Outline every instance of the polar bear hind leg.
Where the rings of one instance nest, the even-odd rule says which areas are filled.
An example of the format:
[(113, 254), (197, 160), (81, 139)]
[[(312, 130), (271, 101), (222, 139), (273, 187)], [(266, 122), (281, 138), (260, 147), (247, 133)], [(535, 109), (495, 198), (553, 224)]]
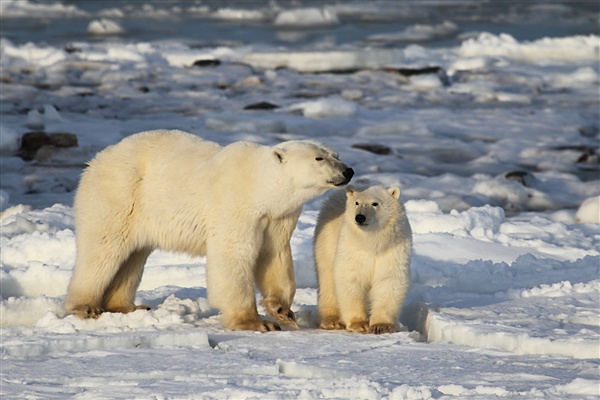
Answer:
[[(98, 318), (104, 310), (104, 302), (106, 291), (113, 283), (112, 283), (119, 270), (119, 266), (123, 264), (128, 258), (128, 254), (117, 251), (118, 246), (107, 246), (114, 251), (107, 251), (105, 247), (92, 242), (91, 244), (78, 246), (77, 264), (70, 282), (67, 294), (66, 303), (66, 309), (68, 313), (77, 315), (82, 318)], [(88, 247), (94, 247), (92, 250)]]
[(129, 256), (122, 264), (105, 293), (103, 299), (103, 308), (105, 311), (112, 312), (126, 313), (140, 309), (150, 310), (150, 306), (142, 305), (135, 306), (134, 302), (135, 294), (141, 280), (145, 263), (153, 249), (146, 248), (132, 252)]

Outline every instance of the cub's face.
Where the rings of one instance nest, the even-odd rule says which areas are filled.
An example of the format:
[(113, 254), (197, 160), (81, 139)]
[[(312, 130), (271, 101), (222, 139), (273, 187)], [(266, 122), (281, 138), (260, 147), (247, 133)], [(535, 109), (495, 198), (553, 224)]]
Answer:
[(354, 171), (339, 159), (338, 154), (331, 149), (319, 143), (311, 141), (290, 141), (280, 144), (274, 148), (274, 155), (280, 164), (285, 168), (290, 179), (294, 183), (295, 187), (301, 190), (311, 190), (318, 194), (320, 194), (330, 188), (346, 185), (352, 178)]
[(359, 190), (352, 186), (347, 186), (346, 191), (347, 199), (345, 216), (347, 221), (360, 229), (369, 230), (375, 230), (385, 226), (392, 216), (392, 213), (397, 209), (400, 190), (397, 186), (387, 189), (381, 186), (372, 186), (363, 190)]

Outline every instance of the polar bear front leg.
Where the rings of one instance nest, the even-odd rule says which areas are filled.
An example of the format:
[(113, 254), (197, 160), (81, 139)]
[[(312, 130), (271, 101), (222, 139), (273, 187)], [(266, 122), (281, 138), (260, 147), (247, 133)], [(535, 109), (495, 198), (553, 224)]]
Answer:
[(367, 315), (365, 293), (364, 285), (360, 283), (353, 272), (355, 268), (340, 268), (336, 264), (334, 273), (335, 283), (335, 290), (337, 297), (340, 310), (341, 320), (347, 330), (360, 333), (366, 333), (369, 327), (369, 323)]
[(297, 328), (296, 319), (291, 307), (296, 288), (295, 283), (292, 257), (289, 243), (280, 251), (263, 248), (256, 267), (256, 283), (263, 297), (261, 304), (270, 315), (280, 324)]
[(261, 304), (266, 310), (278, 323), (298, 329), (295, 316), (291, 308), (296, 289), (290, 240), (301, 212), (300, 208), (282, 218), (267, 219), (260, 252), (257, 262), (255, 272), (256, 283), (263, 297)]
[(333, 262), (328, 259), (324, 260), (320, 257), (316, 257), (316, 263), (318, 275), (318, 309), (321, 329), (332, 330), (339, 330), (347, 328), (342, 323), (335, 290), (333, 266)]
[(272, 322), (261, 319), (258, 314), (254, 292), (254, 267), (256, 263), (256, 252), (249, 251), (253, 246), (246, 243), (242, 246), (235, 246), (235, 242), (221, 240), (216, 243), (212, 242), (207, 245), (207, 282), (208, 298), (211, 305), (221, 310), (221, 321), (226, 328), (234, 330), (252, 330), (264, 332), (280, 330), (279, 325)]
[(372, 287), (369, 294), (371, 307), (371, 312), (369, 329), (369, 333), (380, 334), (397, 332), (398, 328), (396, 323), (399, 312), (403, 304), (409, 288), (409, 266), (410, 261), (401, 258), (402, 264), (407, 266), (400, 271), (395, 271), (396, 263), (395, 259), (387, 260), (388, 265), (380, 264), (378, 269), (379, 273), (376, 273)]

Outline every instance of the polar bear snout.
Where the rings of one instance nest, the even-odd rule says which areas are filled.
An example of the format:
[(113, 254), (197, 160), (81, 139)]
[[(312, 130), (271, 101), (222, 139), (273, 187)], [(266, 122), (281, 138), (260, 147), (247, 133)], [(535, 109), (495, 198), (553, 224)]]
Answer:
[(344, 170), (343, 175), (347, 180), (346, 184), (347, 183), (350, 181), (354, 174), (354, 170), (352, 168), (348, 167)]
[(354, 170), (352, 168), (348, 167), (344, 164), (338, 170), (336, 167), (336, 176), (328, 180), (327, 183), (337, 187), (345, 185), (349, 183), (352, 178), (354, 174)]
[(341, 181), (337, 182), (333, 182), (334, 186), (342, 186), (348, 184), (352, 178), (354, 174), (354, 170), (350, 167), (346, 167), (342, 172), (343, 178)]
[(362, 225), (366, 222), (366, 216), (362, 214), (358, 214), (355, 216), (355, 220), (357, 224)]

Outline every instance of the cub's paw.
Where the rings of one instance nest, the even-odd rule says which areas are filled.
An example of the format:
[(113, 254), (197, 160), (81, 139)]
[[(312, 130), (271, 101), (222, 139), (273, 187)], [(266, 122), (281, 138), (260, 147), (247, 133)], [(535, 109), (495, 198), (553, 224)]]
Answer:
[(396, 327), (394, 324), (386, 323), (380, 323), (369, 326), (368, 331), (368, 333), (377, 334), (375, 335), (398, 332), (397, 331)]
[(331, 317), (326, 317), (322, 318), (320, 325), (321, 330), (322, 329), (329, 330), (341, 330), (346, 329), (346, 326), (340, 321), (339, 316), (329, 316)]
[(95, 319), (99, 318), (104, 311), (101, 307), (88, 305), (79, 305), (72, 308), (68, 313), (83, 319)]
[(275, 318), (278, 323), (283, 325), (292, 327), (298, 329), (295, 315), (292, 310), (288, 307), (281, 305), (280, 301), (274, 300), (270, 300), (266, 299), (261, 301), (261, 305), (264, 307), (268, 314)]
[(356, 321), (358, 322), (353, 322), (346, 327), (346, 329), (353, 332), (362, 333), (367, 333), (369, 329), (369, 325), (368, 321)]

